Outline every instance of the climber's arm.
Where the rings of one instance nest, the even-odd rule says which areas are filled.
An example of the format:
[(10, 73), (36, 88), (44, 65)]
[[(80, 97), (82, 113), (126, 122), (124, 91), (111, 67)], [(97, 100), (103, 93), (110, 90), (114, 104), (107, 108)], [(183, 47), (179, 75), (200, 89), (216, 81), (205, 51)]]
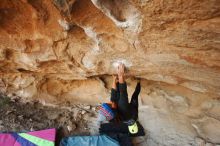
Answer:
[(128, 98), (127, 90), (127, 86), (125, 82), (125, 77), (124, 76), (125, 72), (125, 68), (124, 64), (120, 64), (118, 68), (118, 73), (119, 85), (120, 97), (127, 98)]
[(117, 90), (117, 85), (116, 85), (118, 81), (118, 80), (117, 76), (113, 75), (112, 90), (113, 89)]
[(114, 102), (118, 102), (117, 89), (117, 84), (118, 80), (116, 75), (115, 77), (113, 74), (113, 79), (111, 93), (111, 101)]
[(128, 99), (127, 86), (126, 81), (125, 83), (124, 72), (125, 69), (124, 64), (120, 64), (118, 70), (119, 86), (120, 97), (118, 102), (118, 106), (119, 110), (122, 115), (124, 120), (125, 120), (129, 119), (131, 115), (130, 112)]

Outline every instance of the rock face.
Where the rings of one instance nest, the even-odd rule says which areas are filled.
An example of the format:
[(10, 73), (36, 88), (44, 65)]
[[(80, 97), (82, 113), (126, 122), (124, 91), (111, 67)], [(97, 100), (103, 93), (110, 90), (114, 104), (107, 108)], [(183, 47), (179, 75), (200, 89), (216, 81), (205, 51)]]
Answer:
[[(119, 62), (123, 62), (128, 70), (127, 77), (138, 77), (142, 79), (141, 110), (140, 119), (149, 133), (148, 145), (197, 145), (195, 138), (199, 137), (208, 143), (220, 143), (220, 123), (219, 110), (220, 84), (220, 0), (203, 1), (191, 0), (186, 1), (176, 0), (1, 0), (0, 7), (0, 90), (11, 97), (18, 96), (25, 100), (38, 100), (44, 103), (61, 104), (83, 102), (94, 104), (108, 101), (111, 78), (109, 76), (115, 73), (115, 68)], [(132, 79), (128, 81), (130, 95), (136, 83)]]

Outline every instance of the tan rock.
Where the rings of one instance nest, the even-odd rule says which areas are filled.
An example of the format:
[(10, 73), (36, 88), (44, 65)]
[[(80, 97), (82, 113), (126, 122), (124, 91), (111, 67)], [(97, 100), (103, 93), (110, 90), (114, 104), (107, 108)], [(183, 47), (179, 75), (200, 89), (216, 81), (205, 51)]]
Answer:
[(200, 138), (197, 138), (195, 139), (197, 146), (206, 146), (206, 144), (204, 140)]
[(210, 143), (206, 143), (206, 145), (204, 146), (216, 146), (214, 144)]
[[(196, 145), (194, 138), (198, 136), (195, 131), (206, 141), (219, 142), (219, 134), (216, 130), (219, 124), (220, 69), (219, 52), (220, 32), (220, 20), (219, 16), (220, 0), (204, 1), (192, 0), (184, 1), (168, 0), (170, 1), (155, 0), (49, 0), (0, 0), (0, 91), (12, 97), (20, 97), (25, 101), (37, 100), (46, 105), (57, 104), (62, 105), (79, 103), (96, 104), (109, 101), (111, 84), (111, 75), (116, 73), (117, 65), (121, 62), (126, 65), (126, 74), (127, 78), (141, 77), (142, 90), (139, 99), (140, 107), (149, 109), (140, 114), (145, 128), (151, 132), (148, 141), (148, 145), (164, 144), (165, 140), (167, 145)], [(136, 84), (135, 80), (127, 79), (129, 99), (132, 95)], [(199, 121), (204, 118), (204, 121)]]
[(195, 128), (200, 136), (201, 138), (202, 136), (205, 140), (206, 138), (208, 139), (212, 142), (215, 143), (219, 143), (220, 131), (218, 130), (220, 127), (220, 121), (217, 120), (213, 118), (206, 117), (201, 119), (195, 120), (194, 119), (194, 123), (196, 126)]

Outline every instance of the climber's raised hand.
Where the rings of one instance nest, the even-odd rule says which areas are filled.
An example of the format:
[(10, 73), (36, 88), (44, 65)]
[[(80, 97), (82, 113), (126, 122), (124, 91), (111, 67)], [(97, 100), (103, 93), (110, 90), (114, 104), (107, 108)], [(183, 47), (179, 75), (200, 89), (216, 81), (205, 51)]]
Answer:
[(125, 67), (123, 63), (120, 63), (118, 67), (118, 72), (117, 70), (118, 75), (119, 83), (124, 83), (124, 77), (125, 71)]
[(118, 67), (118, 76), (124, 76), (125, 71), (125, 67), (123, 63), (120, 63)]

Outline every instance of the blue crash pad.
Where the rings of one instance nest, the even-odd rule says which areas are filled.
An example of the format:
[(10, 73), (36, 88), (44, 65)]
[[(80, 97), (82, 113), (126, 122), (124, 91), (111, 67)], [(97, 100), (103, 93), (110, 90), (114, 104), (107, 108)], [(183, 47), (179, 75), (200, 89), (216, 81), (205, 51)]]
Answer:
[(60, 146), (120, 146), (118, 142), (118, 141), (115, 140), (105, 135), (102, 135), (98, 136), (76, 136), (64, 138), (61, 141)]

